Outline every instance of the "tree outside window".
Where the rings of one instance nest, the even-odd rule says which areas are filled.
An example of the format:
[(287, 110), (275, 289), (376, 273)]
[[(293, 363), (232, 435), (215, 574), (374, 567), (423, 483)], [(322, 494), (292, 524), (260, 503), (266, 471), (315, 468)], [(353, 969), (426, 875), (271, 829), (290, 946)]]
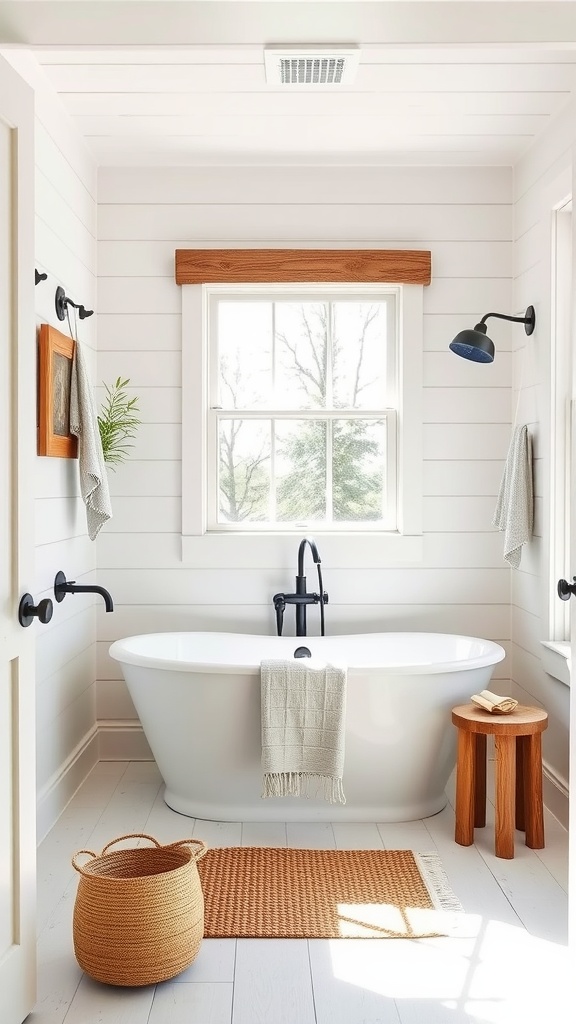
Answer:
[(212, 417), (217, 443), (217, 517), (220, 524), (241, 524), (255, 528), (313, 525), (329, 527), (390, 524), (395, 512), (390, 484), (395, 477), (394, 455), (396, 378), (395, 296), (387, 293), (381, 297), (232, 298), (217, 297), (216, 322)]

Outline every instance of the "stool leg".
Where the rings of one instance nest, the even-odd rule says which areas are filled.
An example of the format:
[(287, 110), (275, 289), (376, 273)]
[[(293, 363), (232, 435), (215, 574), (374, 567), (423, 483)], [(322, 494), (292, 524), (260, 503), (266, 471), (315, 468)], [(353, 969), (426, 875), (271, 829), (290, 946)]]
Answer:
[(474, 836), (474, 769), (475, 751), (474, 734), (458, 728), (458, 745), (456, 791), (455, 836), (455, 840), (459, 845), (466, 846), (472, 845)]
[(509, 859), (514, 858), (514, 823), (515, 801), (515, 736), (509, 736), (495, 735), (496, 799), (495, 853), (497, 857)]
[(525, 737), (524, 794), (526, 814), (526, 845), (532, 849), (541, 849), (545, 847), (543, 812), (542, 779), (541, 733)]
[(474, 771), (474, 827), (484, 827), (486, 823), (486, 761), (487, 737), (483, 734), (475, 734)]
[(526, 804), (524, 791), (526, 783), (525, 768), (525, 757), (526, 749), (525, 742), (527, 737), (521, 736), (516, 737), (516, 772), (515, 795), (515, 825), (518, 830), (525, 831), (526, 826), (525, 813), (525, 808)]

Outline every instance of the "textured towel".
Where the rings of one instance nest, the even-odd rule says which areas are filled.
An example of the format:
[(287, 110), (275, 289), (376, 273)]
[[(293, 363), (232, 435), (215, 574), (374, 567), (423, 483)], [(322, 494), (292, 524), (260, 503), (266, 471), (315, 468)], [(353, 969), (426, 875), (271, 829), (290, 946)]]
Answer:
[(316, 667), (306, 659), (263, 661), (261, 665), (261, 702), (263, 797), (311, 795), (311, 784), (323, 785), (324, 797), (332, 803), (345, 803), (342, 781), (344, 761), (344, 739), (347, 673), (345, 668), (329, 664)]
[(112, 514), (108, 483), (92, 390), (86, 368), (81, 345), (76, 341), (73, 360), (70, 405), (70, 432), (78, 437), (80, 483), (82, 496), (86, 509), (88, 532), (90, 539), (94, 541), (103, 524), (112, 518)]
[(522, 545), (528, 541), (532, 535), (533, 523), (533, 488), (531, 439), (526, 424), (514, 429), (508, 453), (493, 520), (493, 525), (499, 530), (505, 532), (504, 557), (512, 567), (518, 568), (521, 559)]
[(470, 699), (476, 705), (492, 713), (503, 713), (505, 714), (513, 712), (518, 705), (518, 701), (508, 696), (500, 696), (488, 690), (483, 690), (478, 694), (472, 695)]

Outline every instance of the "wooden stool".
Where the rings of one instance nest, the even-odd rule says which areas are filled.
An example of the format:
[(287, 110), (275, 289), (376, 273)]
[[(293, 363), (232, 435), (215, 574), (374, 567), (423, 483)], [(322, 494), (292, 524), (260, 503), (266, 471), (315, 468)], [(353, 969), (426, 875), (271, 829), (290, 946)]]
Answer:
[(455, 841), (462, 846), (472, 846), (475, 827), (484, 827), (486, 823), (486, 737), (493, 734), (495, 741), (495, 796), (496, 812), (495, 835), (495, 853), (497, 857), (509, 859), (514, 858), (514, 826), (526, 833), (526, 845), (533, 849), (543, 849), (544, 843), (542, 784), (541, 734), (547, 727), (547, 713), (540, 708), (518, 705), (514, 712), (506, 715), (492, 714), (471, 703), (452, 709), (452, 722), (458, 729), (455, 831)]

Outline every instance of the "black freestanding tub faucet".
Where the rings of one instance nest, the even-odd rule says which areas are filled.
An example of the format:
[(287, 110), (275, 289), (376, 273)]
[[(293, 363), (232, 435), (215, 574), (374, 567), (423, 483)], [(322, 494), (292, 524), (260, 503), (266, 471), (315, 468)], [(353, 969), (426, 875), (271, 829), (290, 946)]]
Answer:
[[(284, 611), (287, 604), (295, 604), (296, 630), (296, 636), (307, 636), (306, 606), (312, 604), (320, 604), (320, 613), (321, 635), (325, 636), (325, 628), (324, 607), (328, 602), (328, 594), (324, 591), (323, 586), (321, 567), (321, 560), (316, 543), (313, 538), (306, 537), (299, 544), (295, 594), (278, 593), (274, 595), (273, 602), (276, 613), (277, 632), (280, 637), (282, 635)], [(318, 593), (308, 593), (306, 587), (306, 577), (304, 573), (304, 561), (306, 546), (310, 548), (314, 562), (317, 568), (318, 580)]]

